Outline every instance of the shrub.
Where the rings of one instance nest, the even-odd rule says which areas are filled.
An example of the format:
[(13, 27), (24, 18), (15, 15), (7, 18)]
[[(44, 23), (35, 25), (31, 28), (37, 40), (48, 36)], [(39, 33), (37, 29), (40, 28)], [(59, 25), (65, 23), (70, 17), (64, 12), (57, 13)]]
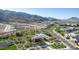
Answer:
[(19, 32), (18, 33), (17, 31), (16, 36), (23, 36), (23, 33)]
[(66, 39), (70, 39), (69, 35), (68, 37), (67, 35)]

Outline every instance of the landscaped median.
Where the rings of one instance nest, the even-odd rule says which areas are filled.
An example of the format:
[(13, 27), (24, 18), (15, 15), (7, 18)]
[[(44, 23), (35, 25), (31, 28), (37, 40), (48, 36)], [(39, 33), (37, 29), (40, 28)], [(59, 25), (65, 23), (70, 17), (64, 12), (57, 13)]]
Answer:
[(66, 47), (63, 43), (59, 44), (60, 43), (55, 43), (50, 46), (51, 47), (55, 49), (59, 49), (66, 48)]

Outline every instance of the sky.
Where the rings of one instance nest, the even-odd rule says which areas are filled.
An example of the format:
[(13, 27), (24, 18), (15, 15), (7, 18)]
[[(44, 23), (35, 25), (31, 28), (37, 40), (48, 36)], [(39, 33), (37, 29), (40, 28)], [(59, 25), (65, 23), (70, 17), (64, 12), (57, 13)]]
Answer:
[(79, 8), (3, 8), (1, 9), (14, 11), (21, 12), (23, 12), (35, 15), (37, 15), (45, 17), (51, 17), (61, 19), (66, 19), (72, 17), (79, 17)]

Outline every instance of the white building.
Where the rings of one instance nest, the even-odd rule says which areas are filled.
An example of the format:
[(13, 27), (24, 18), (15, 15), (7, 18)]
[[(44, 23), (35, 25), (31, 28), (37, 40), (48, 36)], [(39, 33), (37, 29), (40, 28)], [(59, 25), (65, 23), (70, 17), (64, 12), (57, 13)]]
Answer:
[(9, 32), (17, 30), (12, 26), (12, 25), (0, 23), (0, 30), (1, 34), (3, 32)]

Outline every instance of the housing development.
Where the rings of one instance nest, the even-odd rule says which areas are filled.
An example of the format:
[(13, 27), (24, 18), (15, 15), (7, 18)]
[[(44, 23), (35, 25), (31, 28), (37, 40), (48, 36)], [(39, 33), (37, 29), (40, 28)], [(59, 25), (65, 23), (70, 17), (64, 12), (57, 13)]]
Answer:
[[(1, 19), (0, 26), (0, 50), (53, 50), (57, 49), (64, 50), (78, 50), (79, 48), (79, 19), (77, 17), (73, 17), (69, 19), (65, 20), (56, 19), (52, 18), (46, 18), (46, 17), (44, 18), (40, 16), (35, 15), (33, 16), (32, 14), (31, 18), (28, 18), (27, 19), (32, 19), (30, 20), (26, 20), (26, 18), (23, 17), (26, 15), (25, 13), (20, 12), (19, 14), (19, 12), (9, 11), (1, 10), (0, 13), (0, 18), (1, 16), (0, 21)], [(8, 22), (7, 20), (6, 22), (4, 17), (2, 18), (3, 13), (2, 15), (1, 12), (6, 12), (3, 14), (7, 13), (7, 15), (4, 15), (9, 18), (6, 18), (6, 20), (9, 19)], [(19, 16), (15, 16), (15, 17), (13, 16), (17, 14)], [(26, 14), (29, 16), (27, 17), (30, 17), (30, 15)], [(10, 16), (11, 18), (8, 17)], [(9, 14), (11, 15), (8, 15)], [(16, 20), (17, 19), (19, 20)], [(73, 20), (74, 19), (76, 20)]]

